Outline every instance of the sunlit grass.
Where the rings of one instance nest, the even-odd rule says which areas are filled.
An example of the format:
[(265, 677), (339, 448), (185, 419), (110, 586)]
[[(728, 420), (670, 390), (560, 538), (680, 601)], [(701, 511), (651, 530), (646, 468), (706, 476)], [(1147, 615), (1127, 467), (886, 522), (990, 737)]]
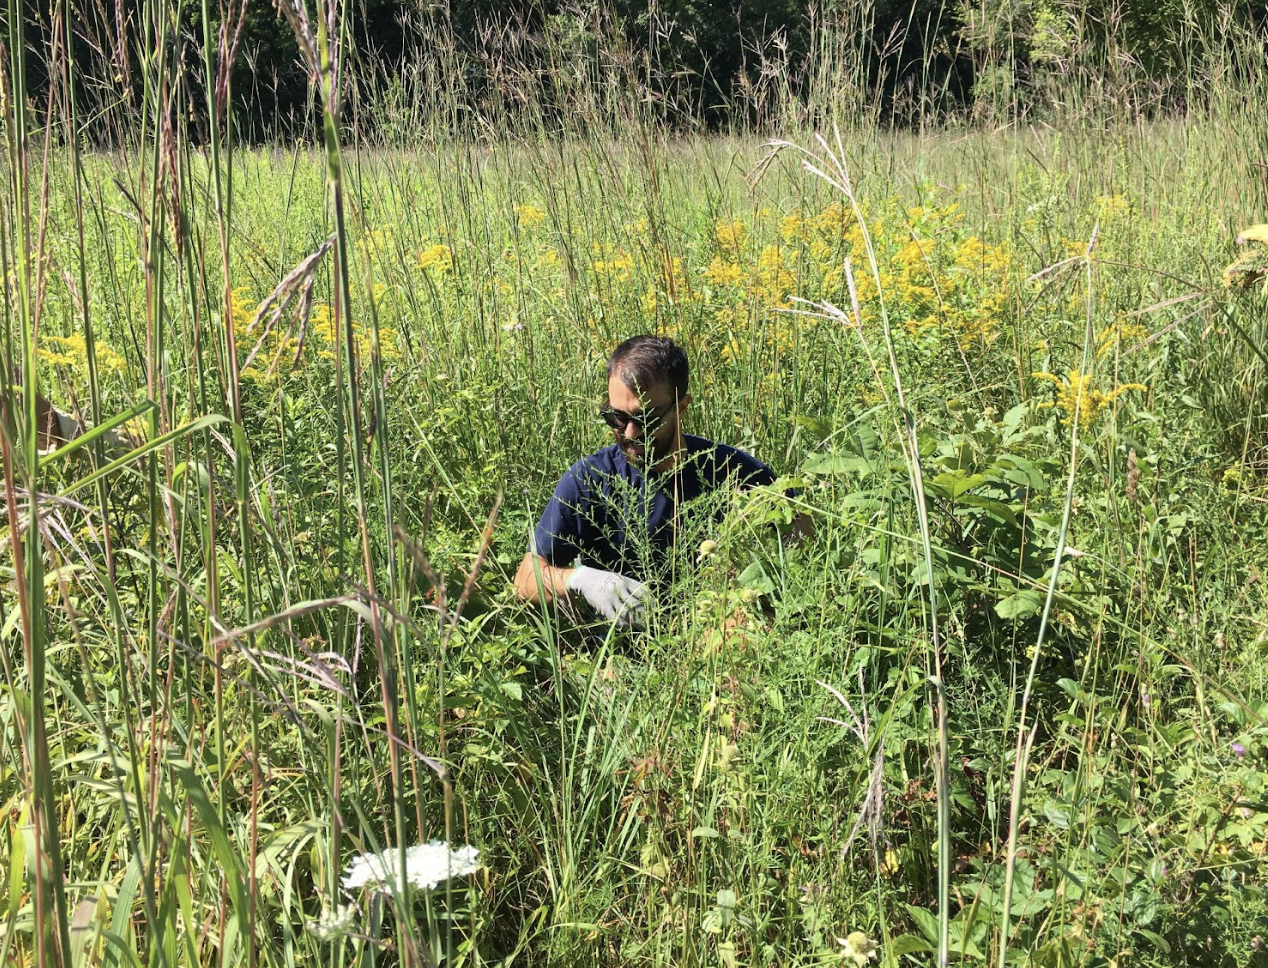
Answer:
[[(4, 438), (7, 509), (2, 611), (0, 962), (20, 964), (829, 964), (878, 956), (883, 964), (931, 963), (939, 945), (971, 962), (1102, 964), (1248, 964), (1263, 945), (1265, 693), (1263, 288), (1223, 286), (1238, 231), (1264, 221), (1253, 153), (1264, 119), (1230, 95), (1176, 119), (909, 134), (860, 125), (842, 130), (837, 165), (857, 203), (760, 137), (670, 133), (619, 91), (566, 132), (508, 123), (477, 141), (435, 137), (392, 149), (341, 139), (329, 86), (323, 148), (231, 148), (231, 112), (212, 104), (210, 142), (175, 123), (169, 84), (191, 69), (160, 42), (174, 27), (159, 4), (146, 12), (149, 100), (119, 111), (129, 148), (83, 151), (68, 98), (40, 130), (18, 88), (6, 114)], [(674, 335), (693, 359), (691, 430), (753, 450), (795, 486), (736, 500), (721, 525), (690, 534), (644, 638), (592, 638), (514, 601), (506, 584), (559, 473), (607, 439), (596, 413), (607, 352), (642, 330)], [(360, 855), (404, 866), (431, 840), (472, 847), (457, 878), (428, 890), (350, 895), (340, 874)], [(41, 462), (31, 419), (36, 389), (92, 426), (124, 418), (136, 450), (120, 459), (97, 438)], [(815, 518), (816, 536), (800, 547), (774, 540), (796, 511)], [(314, 21), (315, 76), (330, 77)]]

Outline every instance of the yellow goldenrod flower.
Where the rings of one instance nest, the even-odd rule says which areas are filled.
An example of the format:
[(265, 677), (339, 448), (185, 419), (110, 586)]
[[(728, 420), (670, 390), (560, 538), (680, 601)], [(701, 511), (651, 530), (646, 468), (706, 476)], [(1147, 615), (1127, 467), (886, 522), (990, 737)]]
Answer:
[[(309, 331), (318, 346), (317, 353), (320, 358), (334, 360), (336, 356), (334, 350), (336, 345), (343, 337), (342, 327), (336, 330), (331, 306), (325, 302), (314, 306), (310, 318)], [(357, 356), (364, 366), (368, 364), (373, 348), (373, 335), (368, 328), (354, 321), (351, 328)], [(397, 332), (393, 327), (379, 326), (379, 346), (381, 358), (385, 361), (399, 359), (400, 353), (396, 343)]]
[(60, 353), (41, 347), (37, 353), (38, 358), (46, 362), (55, 367), (59, 366), (66, 367), (74, 367), (79, 361), (75, 356), (65, 353)]
[(906, 266), (921, 266), (933, 255), (935, 247), (934, 241), (929, 239), (913, 239), (905, 244), (899, 251), (896, 257), (897, 262)]
[(705, 281), (717, 286), (738, 286), (742, 284), (745, 276), (744, 270), (737, 264), (733, 262), (727, 262), (719, 257), (715, 257), (708, 269), (704, 270), (703, 275)]
[[(43, 336), (41, 342), (54, 344), (60, 347), (60, 351), (39, 347), (38, 356), (51, 364), (75, 368), (87, 366), (87, 344), (83, 335), (77, 333), (66, 337), (52, 336)], [(122, 372), (126, 367), (126, 361), (122, 356), (102, 341), (96, 339), (94, 346), (97, 367), (116, 372)]]
[(722, 347), (722, 359), (727, 362), (735, 362), (743, 360), (748, 356), (747, 347), (740, 342), (737, 338), (732, 338)]
[(748, 236), (748, 231), (744, 221), (737, 219), (732, 220), (718, 220), (715, 229), (715, 238), (721, 250), (735, 259), (742, 252)]
[(357, 247), (364, 255), (371, 256), (389, 252), (395, 247), (394, 229), (390, 224), (380, 228), (370, 230), (358, 240)]
[(1061, 242), (1064, 254), (1066, 258), (1078, 258), (1086, 255), (1088, 246), (1087, 242), (1073, 239), (1063, 238)]
[(1097, 336), (1097, 355), (1098, 359), (1110, 354), (1119, 346), (1125, 346), (1129, 348), (1143, 342), (1149, 335), (1148, 327), (1136, 322), (1129, 322), (1122, 319), (1104, 328)]
[(660, 283), (664, 292), (675, 300), (694, 299), (699, 297), (692, 292), (691, 279), (682, 257), (676, 256), (661, 262), (660, 269)]
[(853, 221), (853, 213), (839, 202), (831, 204), (815, 216), (813, 220), (813, 226), (816, 231), (825, 236), (840, 236), (843, 232), (846, 225)]
[(1033, 373), (1032, 377), (1053, 383), (1056, 388), (1056, 401), (1040, 404), (1040, 407), (1049, 408), (1054, 406), (1069, 418), (1077, 413), (1079, 426), (1090, 425), (1116, 398), (1129, 390), (1147, 391), (1147, 386), (1136, 383), (1123, 384), (1105, 392), (1096, 387), (1091, 374), (1083, 374), (1078, 368), (1070, 370), (1066, 377), (1058, 377), (1052, 374), (1040, 372)]
[(1104, 223), (1112, 222), (1128, 213), (1128, 201), (1121, 195), (1097, 197), (1096, 204), (1098, 220)]
[(149, 435), (149, 418), (143, 415), (131, 418), (122, 425), (122, 437), (136, 445), (147, 440)]
[(518, 220), (520, 230), (528, 230), (541, 223), (546, 218), (546, 213), (535, 206), (527, 204), (512, 206)]
[(998, 275), (1006, 274), (1012, 266), (1012, 258), (1006, 245), (988, 246), (975, 236), (961, 240), (956, 250), (955, 261), (956, 266), (962, 269), (976, 271), (980, 273)]
[(799, 213), (793, 213), (780, 219), (779, 230), (781, 237), (785, 242), (790, 244), (804, 239), (807, 226), (803, 216)]
[(420, 253), (418, 257), (418, 265), (421, 270), (426, 271), (430, 270), (439, 273), (443, 273), (451, 271), (453, 267), (452, 252), (449, 246), (442, 244), (434, 244)]
[(619, 282), (625, 282), (630, 280), (634, 267), (634, 260), (629, 254), (621, 250), (595, 245), (595, 254), (603, 257), (594, 260), (592, 264), (595, 272), (601, 276), (607, 276)]
[(764, 302), (778, 308), (786, 307), (796, 288), (796, 279), (783, 260), (783, 254), (780, 246), (766, 246), (758, 259), (756, 278), (756, 295)]

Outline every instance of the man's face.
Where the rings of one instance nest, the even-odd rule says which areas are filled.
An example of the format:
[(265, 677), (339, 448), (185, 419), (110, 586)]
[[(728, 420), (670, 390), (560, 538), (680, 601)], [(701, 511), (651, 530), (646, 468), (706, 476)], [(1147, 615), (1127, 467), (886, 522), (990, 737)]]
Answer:
[(613, 410), (627, 414), (663, 414), (645, 433), (639, 422), (632, 420), (613, 430), (616, 440), (628, 460), (636, 466), (660, 470), (674, 455), (680, 443), (680, 418), (690, 399), (690, 394), (678, 398), (674, 389), (664, 382), (645, 389), (635, 390), (628, 386), (618, 373), (608, 379), (608, 404)]

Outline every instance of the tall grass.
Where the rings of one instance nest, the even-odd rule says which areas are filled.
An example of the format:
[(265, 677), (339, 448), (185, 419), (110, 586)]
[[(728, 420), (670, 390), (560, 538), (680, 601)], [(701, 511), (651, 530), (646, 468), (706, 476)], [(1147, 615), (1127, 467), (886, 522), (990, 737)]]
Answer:
[[(871, 935), (883, 963), (1123, 964), (1245, 964), (1262, 958), (1265, 724), (1263, 493), (1253, 392), (1211, 379), (1261, 352), (1262, 297), (1226, 293), (1217, 282), (1237, 227), (1264, 219), (1262, 48), (1230, 22), (1222, 45), (1192, 39), (1185, 109), (1160, 116), (1142, 87), (1104, 84), (1103, 50), (1070, 48), (1066, 84), (1036, 76), (1031, 97), (983, 92), (976, 115), (954, 116), (938, 75), (896, 100), (873, 96), (892, 62), (859, 47), (869, 12), (826, 33), (803, 83), (770, 47), (760, 81), (737, 93), (733, 132), (691, 131), (692, 104), (602, 20), (489, 34), (477, 99), (451, 38), (420, 21), (429, 51), (376, 101), (359, 88), (345, 7), (283, 5), (311, 74), (322, 125), (309, 142), (248, 149), (238, 141), (230, 70), (245, 6), (232, 6), (192, 43), (174, 6), (153, 0), (121, 27), (53, 8), (47, 98), (29, 98), (23, 5), (10, 3), (3, 65), (6, 186), (0, 223), (6, 285), (2, 409), (8, 551), (0, 618), (0, 799), (5, 809), (0, 963), (44, 965), (840, 964), (838, 936)], [(748, 496), (679, 547), (680, 577), (660, 591), (650, 636), (595, 642), (554, 613), (521, 608), (506, 589), (535, 517), (562, 469), (606, 439), (593, 415), (606, 354), (624, 335), (672, 332), (693, 355), (692, 430), (752, 449), (799, 487)], [(339, 876), (357, 851), (404, 852), (429, 838), (481, 848), (482, 871), (432, 892), (346, 895)], [(37, 393), (103, 430), (53, 454), (39, 454)], [(837, 125), (827, 180), (813, 178), (773, 137), (813, 148), (812, 131)], [(786, 548), (772, 531), (800, 511), (816, 520), (812, 539)], [(120, 425), (137, 437), (130, 453), (109, 452), (103, 431)], [(1072, 369), (1105, 393), (1139, 382), (1112, 400), (1070, 391)], [(352, 904), (339, 929), (312, 924)]]

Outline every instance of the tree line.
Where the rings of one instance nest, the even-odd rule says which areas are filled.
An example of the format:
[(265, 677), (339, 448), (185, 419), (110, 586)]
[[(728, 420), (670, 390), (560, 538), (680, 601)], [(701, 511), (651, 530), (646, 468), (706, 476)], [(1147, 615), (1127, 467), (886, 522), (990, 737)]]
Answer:
[[(639, 100), (674, 125), (745, 129), (783, 119), (790, 105), (832, 101), (852, 90), (860, 108), (899, 125), (939, 113), (1028, 109), (1044, 102), (1044, 85), (1060, 85), (1077, 69), (1147, 94), (1144, 103), (1165, 109), (1194, 96), (1191, 71), (1227, 37), (1229, 23), (1262, 35), (1268, 0), (1088, 0), (742, 0), (344, 0), (336, 27), (345, 41), (344, 83), (360, 133), (397, 138), (464, 127), (474, 118), (529, 116), (532, 122), (564, 126), (583, 96), (591, 106), (637, 89)], [(36, 109), (49, 92), (61, 30), (75, 58), (69, 76), (89, 118), (88, 137), (107, 142), (122, 136), (130, 113), (145, 95), (145, 63), (161, 36), (181, 80), (192, 137), (206, 137), (206, 45), (210, 38), (220, 86), (231, 100), (234, 138), (247, 141), (287, 140), (311, 134), (316, 114), (312, 87), (289, 26), (272, 0), (223, 0), (166, 5), (136, 0), (25, 0), (21, 30), (5, 29), (11, 43), (25, 38), (27, 91)]]

